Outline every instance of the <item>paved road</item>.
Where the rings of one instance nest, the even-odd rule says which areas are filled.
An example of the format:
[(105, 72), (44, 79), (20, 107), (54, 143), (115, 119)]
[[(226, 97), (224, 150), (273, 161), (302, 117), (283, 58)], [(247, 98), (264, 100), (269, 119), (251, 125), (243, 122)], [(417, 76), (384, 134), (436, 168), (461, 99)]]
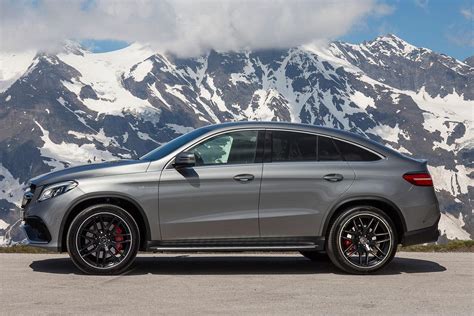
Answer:
[(474, 253), (427, 254), (423, 253), (400, 253), (388, 268), (376, 275), (360, 276), (341, 274), (327, 261), (313, 263), (296, 254), (243, 254), (211, 255), (197, 254), (189, 255), (169, 254), (141, 255), (131, 273), (119, 276), (89, 276), (80, 274), (65, 255), (0, 254), (0, 314), (12, 315), (25, 314), (131, 314), (243, 314), (372, 314), (378, 313), (399, 314), (413, 314), (474, 315)]

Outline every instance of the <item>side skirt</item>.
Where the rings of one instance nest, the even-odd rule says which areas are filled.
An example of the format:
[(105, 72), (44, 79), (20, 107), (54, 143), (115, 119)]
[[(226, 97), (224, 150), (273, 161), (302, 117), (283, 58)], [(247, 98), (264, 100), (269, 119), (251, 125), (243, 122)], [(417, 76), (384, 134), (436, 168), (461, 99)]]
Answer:
[(241, 251), (298, 251), (302, 250), (309, 251), (320, 251), (324, 250), (325, 241), (324, 237), (289, 237), (287, 238), (247, 238), (225, 239), (197, 239), (177, 240), (155, 241), (149, 241), (147, 244), (148, 251), (164, 251), (177, 252), (182, 251), (191, 252), (195, 251), (202, 252), (210, 251), (208, 252), (220, 251), (224, 252)]

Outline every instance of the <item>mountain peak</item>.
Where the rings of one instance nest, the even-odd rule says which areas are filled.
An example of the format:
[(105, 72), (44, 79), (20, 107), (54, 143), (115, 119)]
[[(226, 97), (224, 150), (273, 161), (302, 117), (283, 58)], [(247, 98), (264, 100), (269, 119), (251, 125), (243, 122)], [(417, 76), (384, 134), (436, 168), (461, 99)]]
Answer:
[(63, 44), (62, 51), (62, 53), (69, 54), (79, 55), (83, 56), (85, 54), (84, 53), (88, 51), (85, 47), (78, 42), (73, 40), (65, 40)]
[(409, 54), (419, 48), (409, 43), (397, 36), (393, 34), (386, 34), (388, 35), (379, 36), (374, 40), (367, 43), (367, 46), (377, 48), (385, 51), (389, 50), (397, 52), (400, 54), (405, 55)]

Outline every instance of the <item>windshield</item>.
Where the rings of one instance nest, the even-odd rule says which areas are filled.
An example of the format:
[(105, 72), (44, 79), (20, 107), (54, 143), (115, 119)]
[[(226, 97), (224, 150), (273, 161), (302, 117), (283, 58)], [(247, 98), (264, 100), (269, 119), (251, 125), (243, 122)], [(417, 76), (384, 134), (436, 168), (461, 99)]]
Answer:
[(169, 142), (164, 144), (139, 158), (140, 160), (153, 161), (160, 159), (166, 156), (185, 144), (202, 135), (208, 132), (211, 129), (208, 127), (202, 127), (204, 128), (199, 128), (192, 131), (186, 134), (180, 136), (174, 139)]

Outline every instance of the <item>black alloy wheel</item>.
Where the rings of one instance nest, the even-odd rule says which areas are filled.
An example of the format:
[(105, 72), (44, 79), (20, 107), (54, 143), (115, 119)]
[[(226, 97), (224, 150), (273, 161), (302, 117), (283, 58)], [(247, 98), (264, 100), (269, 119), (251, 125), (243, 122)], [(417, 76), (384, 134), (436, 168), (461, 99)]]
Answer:
[(119, 206), (103, 204), (90, 207), (81, 212), (72, 222), (68, 234), (68, 250), (71, 257), (76, 266), (84, 272), (91, 274), (117, 274), (126, 270), (132, 264), (137, 253), (140, 242), (137, 224), (131, 215)]
[(328, 241), (328, 254), (331, 259), (338, 267), (347, 272), (361, 274), (375, 271), (385, 266), (392, 260), (395, 254), (397, 245), (397, 239), (395, 227), (392, 221), (384, 212), (377, 208), (368, 206), (361, 206), (344, 211), (335, 221), (330, 230)]

